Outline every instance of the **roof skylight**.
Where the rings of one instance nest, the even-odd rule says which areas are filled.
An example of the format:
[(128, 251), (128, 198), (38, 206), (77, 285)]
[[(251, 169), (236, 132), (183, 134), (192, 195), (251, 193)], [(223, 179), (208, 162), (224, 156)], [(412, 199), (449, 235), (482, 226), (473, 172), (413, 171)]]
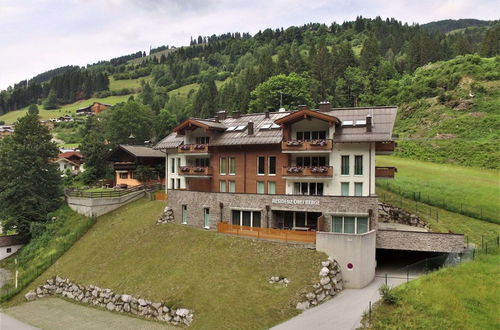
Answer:
[(342, 122), (342, 126), (351, 126), (353, 125), (353, 121), (351, 120), (346, 121), (348, 120)]
[(230, 127), (229, 127), (225, 130), (228, 131), (234, 131), (236, 128), (236, 126), (232, 126)]
[(235, 131), (243, 131), (246, 127), (246, 125), (240, 125), (242, 126), (237, 126), (235, 129)]
[(366, 120), (356, 120), (355, 124), (358, 125), (366, 125)]

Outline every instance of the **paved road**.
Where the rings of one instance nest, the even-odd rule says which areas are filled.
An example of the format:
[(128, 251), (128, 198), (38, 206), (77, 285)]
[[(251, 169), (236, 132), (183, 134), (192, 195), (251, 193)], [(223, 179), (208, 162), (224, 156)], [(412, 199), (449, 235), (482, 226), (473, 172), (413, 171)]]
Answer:
[[(347, 330), (355, 329), (360, 326), (361, 317), (364, 311), (368, 310), (369, 302), (373, 303), (380, 298), (378, 289), (386, 280), (377, 276), (374, 281), (366, 287), (361, 289), (345, 289), (338, 295), (332, 299), (316, 307), (312, 308), (289, 320), (271, 329), (280, 330), (296, 330), (311, 329), (320, 330), (324, 329)], [(387, 283), (391, 286), (395, 286), (405, 282), (407, 279), (393, 279), (389, 278)]]
[(14, 318), (10, 316), (3, 313), (0, 313), (0, 329), (4, 330), (35, 330), (39, 328), (36, 328), (21, 322)]

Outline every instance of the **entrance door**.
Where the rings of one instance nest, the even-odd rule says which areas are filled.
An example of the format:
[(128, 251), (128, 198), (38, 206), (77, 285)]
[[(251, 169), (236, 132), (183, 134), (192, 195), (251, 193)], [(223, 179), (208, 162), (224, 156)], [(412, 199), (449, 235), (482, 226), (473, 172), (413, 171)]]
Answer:
[(205, 228), (209, 228), (209, 217), (210, 213), (209, 212), (209, 208), (204, 208), (204, 226)]

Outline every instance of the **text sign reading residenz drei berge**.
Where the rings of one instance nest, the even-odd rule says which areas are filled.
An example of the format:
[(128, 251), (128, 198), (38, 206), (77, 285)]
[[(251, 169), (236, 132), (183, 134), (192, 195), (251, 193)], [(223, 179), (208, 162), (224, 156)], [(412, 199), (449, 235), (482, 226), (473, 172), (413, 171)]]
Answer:
[(318, 205), (320, 204), (319, 200), (312, 200), (292, 199), (287, 199), (273, 198), (272, 201), (273, 204), (278, 204), (297, 205)]

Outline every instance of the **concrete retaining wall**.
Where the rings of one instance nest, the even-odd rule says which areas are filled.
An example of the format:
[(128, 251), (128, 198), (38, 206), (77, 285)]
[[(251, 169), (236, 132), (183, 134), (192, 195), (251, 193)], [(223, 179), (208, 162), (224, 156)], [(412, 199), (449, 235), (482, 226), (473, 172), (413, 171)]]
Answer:
[[(369, 284), (375, 277), (376, 259), (375, 260), (376, 231), (373, 230), (367, 233), (358, 235), (350, 234), (342, 234), (330, 232), (317, 232), (316, 241), (316, 249), (327, 254), (336, 260), (340, 266), (345, 288), (362, 288)], [(347, 267), (351, 264), (352, 268)]]
[(377, 248), (386, 249), (435, 252), (444, 252), (448, 253), (453, 252), (462, 252), (464, 249), (464, 234), (459, 234), (437, 233), (391, 230), (378, 230), (377, 234), (376, 245)]
[(67, 202), (71, 209), (80, 214), (87, 216), (99, 216), (105, 214), (114, 210), (126, 204), (134, 201), (139, 199), (145, 195), (145, 190), (136, 191), (120, 197), (95, 198), (73, 197), (67, 197)]

